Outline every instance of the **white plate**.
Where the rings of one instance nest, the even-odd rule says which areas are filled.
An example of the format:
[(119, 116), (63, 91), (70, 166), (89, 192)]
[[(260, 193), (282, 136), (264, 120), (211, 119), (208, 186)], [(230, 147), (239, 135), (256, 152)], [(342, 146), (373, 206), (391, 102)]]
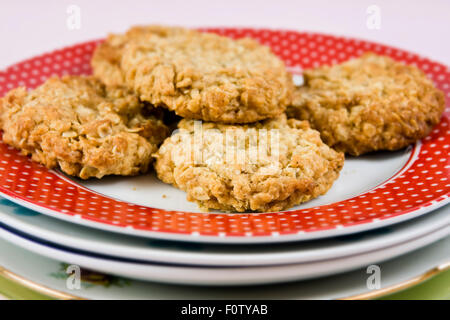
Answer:
[(229, 246), (160, 241), (120, 235), (95, 230), (57, 220), (19, 206), (5, 199), (0, 199), (0, 222), (10, 227), (46, 241), (59, 245), (99, 254), (145, 261), (193, 265), (224, 266), (247, 266), (276, 265), (307, 262), (337, 258), (353, 255), (384, 248), (419, 237), (450, 224), (450, 207), (444, 207), (423, 217), (397, 225), (357, 235), (319, 241), (266, 246), (254, 245)]
[(380, 290), (368, 290), (366, 283), (368, 275), (365, 268), (339, 275), (313, 280), (267, 286), (233, 287), (203, 287), (199, 286), (171, 285), (117, 278), (110, 278), (108, 285), (93, 284), (85, 281), (79, 290), (71, 290), (67, 288), (66, 283), (67, 276), (61, 263), (57, 260), (49, 259), (33, 253), (0, 239), (0, 266), (4, 271), (3, 275), (20, 284), (56, 298), (119, 299), (264, 299), (335, 299), (353, 297), (377, 297), (387, 292), (391, 293), (418, 283), (442, 270), (450, 265), (448, 250), (450, 246), (450, 236), (431, 245), (395, 259), (379, 264), (382, 277)]
[[(186, 201), (186, 194), (155, 179), (154, 174), (136, 177), (111, 177), (100, 180), (78, 181), (38, 165), (4, 144), (0, 142), (0, 192), (13, 201), (45, 214), (74, 223), (126, 234), (160, 239), (215, 243), (269, 243), (321, 239), (370, 230), (416, 218), (448, 203), (450, 192), (448, 162), (445, 151), (448, 145), (449, 108), (429, 135), (409, 148), (395, 152), (378, 152), (355, 158), (348, 157), (340, 176), (327, 194), (288, 211), (254, 214), (200, 213), (196, 205)], [(450, 94), (447, 67), (405, 51), (361, 40), (284, 30), (225, 28), (214, 28), (207, 30), (231, 37), (248, 36), (270, 46), (294, 72), (307, 68), (344, 61), (368, 51), (374, 51), (427, 70), (427, 74), (446, 95)], [(48, 64), (57, 64), (60, 68), (53, 70), (57, 75), (70, 74), (76, 68), (84, 74), (89, 74), (91, 56), (95, 47), (101, 41), (90, 41), (38, 56), (17, 64), (0, 73), (0, 79), (8, 84), (0, 86), (0, 95), (17, 86), (35, 87), (48, 77)], [(330, 50), (320, 50), (320, 43), (348, 53), (330, 57)], [(301, 54), (309, 59), (301, 59), (295, 50), (290, 49), (299, 47), (306, 48)]]
[(19, 235), (0, 227), (0, 237), (10, 242), (36, 253), (52, 258), (93, 270), (140, 280), (155, 281), (166, 283), (198, 285), (250, 285), (283, 282), (315, 278), (328, 275), (336, 274), (366, 266), (370, 264), (384, 261), (407, 253), (427, 245), (445, 237), (450, 234), (450, 225), (443, 228), (436, 230), (417, 239), (379, 250), (337, 259), (307, 263), (264, 267), (189, 267), (127, 261), (116, 259), (108, 259), (93, 255), (89, 255), (67, 249), (56, 248), (45, 242), (37, 242), (24, 234)]

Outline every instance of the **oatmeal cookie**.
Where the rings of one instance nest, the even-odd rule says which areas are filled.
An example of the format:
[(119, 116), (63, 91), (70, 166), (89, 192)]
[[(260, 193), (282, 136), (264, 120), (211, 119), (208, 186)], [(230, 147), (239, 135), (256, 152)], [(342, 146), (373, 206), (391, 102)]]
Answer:
[(145, 39), (145, 36), (151, 36), (156, 30), (156, 28), (138, 27), (133, 27), (124, 34), (109, 34), (105, 41), (99, 44), (95, 50), (91, 62), (94, 76), (100, 79), (107, 85), (125, 85), (124, 75), (121, 69), (121, 61), (124, 48), (129, 41), (134, 40)]
[(367, 53), (361, 57), (332, 67), (323, 67), (304, 71), (305, 84), (294, 93), (293, 105), (288, 108), (287, 112), (289, 117), (310, 121), (312, 127), (320, 131), (322, 138), (329, 146), (352, 155), (360, 155), (368, 152), (380, 150), (395, 150), (400, 149), (426, 136), (435, 124), (439, 122), (445, 106), (444, 96), (442, 92), (436, 88), (423, 72), (414, 66), (405, 65), (388, 57)]
[(157, 147), (168, 134), (168, 130), (157, 115), (153, 115), (150, 106), (144, 106), (133, 93), (122, 87), (106, 87), (97, 80), (91, 77), (67, 76), (61, 79), (52, 78), (30, 93), (23, 87), (12, 90), (0, 100), (0, 126), (3, 130), (3, 141), (20, 150), (25, 155), (31, 155), (32, 159), (50, 168), (60, 167), (65, 173), (85, 179), (92, 177), (100, 178), (106, 175), (133, 175), (147, 171), (152, 159), (151, 154), (156, 151)]
[(156, 105), (162, 105), (182, 116), (187, 118), (226, 123), (247, 123), (278, 116), (285, 111), (286, 106), (291, 102), (293, 87), (292, 77), (287, 71), (283, 62), (267, 48), (250, 39), (235, 40), (214, 34), (173, 27), (149, 26), (133, 28), (124, 35), (111, 35), (97, 50), (92, 63), (95, 75), (107, 83), (123, 81), (138, 94), (141, 99)]
[(309, 128), (309, 122), (289, 119), (283, 114), (277, 118), (247, 125), (231, 125), (197, 121), (184, 119), (179, 123), (177, 132), (165, 140), (157, 153), (154, 165), (159, 179), (187, 192), (187, 200), (196, 202), (202, 209), (215, 209), (240, 212), (251, 211), (268, 212), (286, 209), (326, 193), (338, 177), (344, 161), (343, 153), (336, 152), (321, 141), (319, 132)]
[(123, 35), (110, 34), (104, 42), (100, 43), (96, 48), (91, 59), (91, 64), (93, 71), (93, 75), (100, 79), (107, 85), (125, 85), (125, 80), (120, 67), (120, 60), (121, 62), (123, 48), (127, 42), (126, 37)]

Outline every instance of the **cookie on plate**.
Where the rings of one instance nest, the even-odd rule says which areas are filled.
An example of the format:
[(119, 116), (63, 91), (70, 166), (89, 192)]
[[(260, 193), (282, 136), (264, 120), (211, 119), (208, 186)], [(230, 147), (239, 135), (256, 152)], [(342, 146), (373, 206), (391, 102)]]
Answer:
[(159, 179), (187, 192), (187, 200), (196, 202), (202, 209), (214, 209), (239, 212), (252, 211), (266, 212), (286, 209), (326, 193), (338, 177), (344, 161), (344, 154), (335, 151), (322, 142), (318, 132), (310, 128), (308, 122), (292, 119), (288, 120), (284, 114), (276, 118), (247, 125), (231, 125), (183, 119), (178, 126), (178, 131), (166, 139), (155, 156), (156, 160), (154, 164)]
[(95, 50), (92, 57), (91, 62), (94, 76), (100, 79), (107, 85), (125, 85), (124, 75), (121, 68), (121, 63), (123, 51), (129, 41), (134, 40), (145, 39), (145, 36), (150, 36), (156, 32), (156, 28), (138, 27), (133, 27), (124, 34), (109, 34), (105, 41), (99, 44)]
[(247, 123), (278, 116), (285, 111), (286, 106), (291, 102), (293, 87), (292, 77), (287, 71), (283, 62), (271, 52), (269, 48), (249, 39), (234, 40), (214, 34), (174, 27), (149, 26), (133, 28), (124, 35), (112, 35), (97, 49), (92, 62), (94, 74), (107, 83), (124, 82), (138, 94), (140, 98), (153, 104), (164, 106), (183, 117), (225, 123)]
[(23, 87), (12, 90), (0, 100), (0, 126), (3, 130), (3, 141), (20, 150), (25, 155), (31, 155), (32, 159), (50, 168), (58, 167), (65, 173), (85, 179), (92, 177), (100, 178), (106, 175), (133, 175), (147, 171), (152, 159), (151, 154), (156, 151), (158, 146), (168, 134), (168, 130), (157, 115), (152, 114), (152, 108), (141, 103), (135, 95), (122, 87), (105, 87), (100, 81), (90, 77), (67, 76), (63, 78), (51, 78), (30, 93)]
[(288, 108), (287, 112), (289, 117), (310, 121), (312, 127), (320, 131), (322, 138), (329, 146), (352, 155), (360, 155), (371, 151), (400, 149), (426, 136), (439, 121), (445, 106), (443, 93), (435, 87), (425, 74), (416, 67), (397, 62), (388, 57), (368, 53), (360, 57), (332, 67), (323, 67), (304, 71), (305, 84), (294, 93), (293, 105)]

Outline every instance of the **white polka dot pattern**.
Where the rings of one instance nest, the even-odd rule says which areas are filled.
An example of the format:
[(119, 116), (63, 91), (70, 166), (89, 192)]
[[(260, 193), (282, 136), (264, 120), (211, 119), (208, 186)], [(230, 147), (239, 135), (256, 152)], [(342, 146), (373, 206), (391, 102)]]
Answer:
[[(123, 202), (94, 193), (30, 160), (4, 144), (0, 142), (0, 193), (51, 210), (57, 214), (71, 216), (74, 220), (85, 219), (98, 223), (112, 225), (123, 228), (171, 234), (186, 234), (192, 237), (206, 236), (225, 237), (241, 236), (248, 237), (268, 236), (281, 237), (285, 235), (300, 234), (373, 223), (402, 215), (411, 215), (425, 207), (448, 200), (450, 185), (449, 178), (450, 112), (448, 104), (441, 122), (412, 154), (418, 155), (411, 158), (403, 172), (370, 191), (347, 200), (323, 206), (288, 212), (253, 214), (209, 214), (167, 211)], [(303, 69), (321, 65), (338, 63), (370, 51), (388, 55), (397, 60), (416, 65), (427, 73), (440, 89), (444, 90), (447, 101), (450, 97), (450, 74), (447, 67), (410, 53), (390, 47), (364, 41), (318, 34), (256, 29), (209, 29), (207, 30), (235, 38), (246, 37), (254, 38), (271, 47), (276, 54), (285, 61), (290, 70), (298, 73)], [(0, 73), (0, 96), (16, 86), (36, 87), (52, 75), (77, 74), (91, 74), (90, 61), (93, 50), (100, 41), (93, 41), (45, 54), (15, 65)]]

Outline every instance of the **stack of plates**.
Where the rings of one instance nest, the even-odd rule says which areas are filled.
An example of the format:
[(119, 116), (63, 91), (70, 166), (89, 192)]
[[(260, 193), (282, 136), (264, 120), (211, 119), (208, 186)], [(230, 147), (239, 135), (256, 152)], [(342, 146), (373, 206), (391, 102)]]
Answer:
[[(7, 241), (0, 242), (0, 274), (51, 297), (62, 298), (118, 299), (122, 298), (143, 299), (182, 299), (188, 297), (192, 299), (224, 298), (245, 299), (267, 298), (284, 299), (307, 299), (368, 298), (377, 297), (415, 285), (450, 268), (449, 258), (450, 236), (450, 216), (446, 208), (439, 209), (423, 217), (397, 225), (355, 235), (324, 240), (261, 246), (230, 246), (161, 241), (113, 234), (82, 227), (57, 220), (19, 206), (6, 200), (0, 200), (0, 236)], [(136, 281), (89, 272), (96, 281), (85, 278), (81, 290), (70, 290), (66, 285), (66, 269), (68, 264), (76, 264), (83, 267), (129, 278), (153, 280), (153, 282)], [(378, 289), (368, 288), (366, 282), (368, 277), (367, 266), (375, 262), (382, 271), (382, 286)], [(231, 284), (256, 284), (303, 279), (355, 269), (351, 272), (312, 280), (267, 286), (230, 287)], [(444, 288), (436, 286), (423, 297), (449, 298), (444, 283), (437, 282)], [(197, 286), (158, 284), (154, 281), (189, 284)], [(228, 285), (203, 288), (198, 284)]]
[[(79, 181), (32, 162), (0, 142), (0, 192), (4, 198), (0, 200), (0, 237), (6, 241), (0, 242), (0, 266), (21, 270), (23, 277), (39, 278), (42, 283), (46, 281), (36, 270), (32, 274), (23, 264), (49, 265), (56, 260), (104, 273), (137, 280), (140, 286), (157, 286), (161, 292), (150, 297), (179, 297), (177, 292), (185, 292), (187, 288), (159, 286), (141, 281), (189, 285), (225, 286), (270, 284), (320, 278), (367, 267), (372, 264), (391, 265), (380, 292), (396, 283), (400, 274), (413, 277), (430, 268), (443, 265), (450, 260), (449, 244), (450, 218), (448, 203), (450, 190), (448, 151), (450, 140), (448, 107), (442, 121), (427, 138), (406, 150), (382, 153), (347, 159), (340, 177), (327, 194), (288, 211), (254, 214), (200, 213), (195, 205), (186, 201), (184, 193), (158, 181), (153, 174), (130, 178), (111, 177), (100, 180)], [(445, 66), (396, 49), (362, 41), (314, 34), (242, 29), (220, 29), (214, 31), (232, 36), (251, 36), (271, 44), (274, 49), (288, 64), (293, 72), (328, 61), (341, 61), (370, 50), (412, 63), (426, 70), (448, 97), (450, 93), (450, 78)], [(46, 70), (57, 64), (56, 74), (80, 72), (89, 73), (89, 61), (96, 42), (90, 42), (50, 53), (18, 64), (0, 74), (0, 96), (13, 87), (24, 85), (32, 87), (45, 80)], [(311, 280), (293, 285), (303, 287), (303, 296), (297, 293), (295, 297), (335, 298), (368, 292), (364, 281), (353, 282), (354, 289), (349, 290), (348, 274), (325, 280)], [(136, 298), (139, 292), (148, 297), (146, 290), (136, 291), (123, 289), (122, 293)], [(335, 295), (320, 294), (321, 283), (329, 291), (334, 284)], [(301, 59), (293, 50), (294, 46), (304, 48)], [(342, 55), (331, 55), (332, 48), (341, 48)], [(229, 295), (232, 289), (222, 289), (215, 294)], [(63, 291), (50, 281), (46, 286)], [(28, 256), (21, 253), (23, 249), (34, 252)], [(410, 264), (420, 255), (425, 258)], [(90, 298), (99, 296), (85, 294)], [(197, 289), (200, 298), (202, 289)]]

